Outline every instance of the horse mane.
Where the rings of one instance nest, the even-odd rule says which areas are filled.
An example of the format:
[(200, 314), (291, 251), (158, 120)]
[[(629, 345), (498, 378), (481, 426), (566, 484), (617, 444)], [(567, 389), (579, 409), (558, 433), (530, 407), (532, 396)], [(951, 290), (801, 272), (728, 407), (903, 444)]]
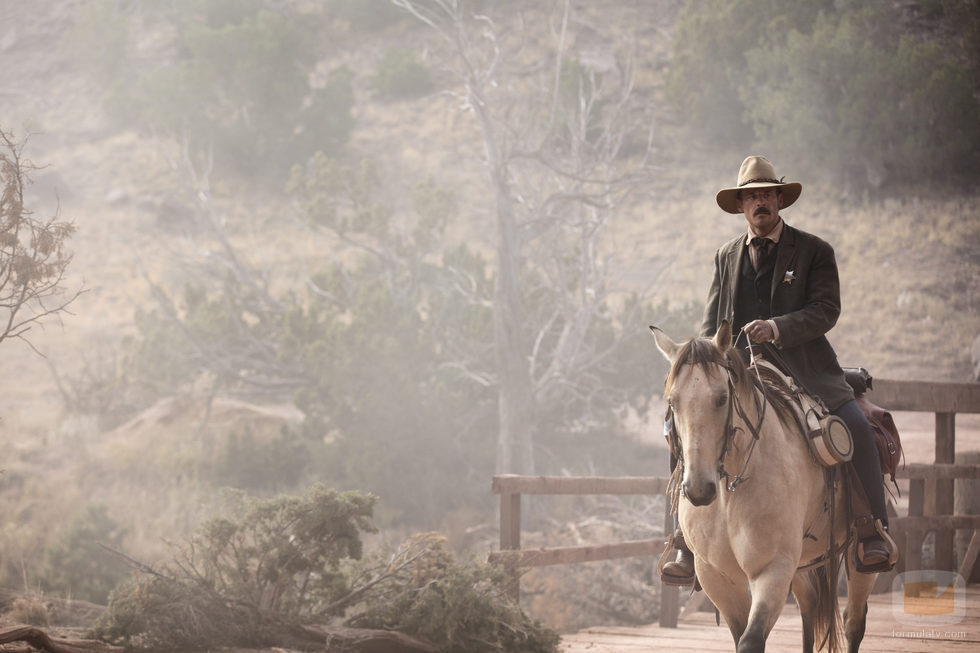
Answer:
[[(686, 365), (705, 367), (714, 364), (727, 368), (730, 372), (735, 386), (752, 391), (758, 387), (758, 383), (753, 383), (755, 374), (749, 368), (738, 350), (731, 346), (722, 353), (709, 338), (693, 338), (682, 345), (669, 371), (665, 384), (665, 396), (670, 394), (680, 369)], [(796, 427), (797, 423), (795, 416), (794, 403), (795, 399), (781, 380), (775, 378), (768, 374), (762, 373), (761, 378), (766, 397), (775, 410), (785, 427)]]
[(709, 365), (716, 364), (726, 368), (730, 371), (736, 384), (739, 385), (746, 379), (747, 367), (741, 356), (735, 348), (730, 347), (723, 353), (715, 346), (712, 340), (705, 338), (692, 338), (682, 345), (669, 371), (665, 384), (666, 394), (670, 392), (675, 382), (679, 370), (686, 365), (705, 367)]

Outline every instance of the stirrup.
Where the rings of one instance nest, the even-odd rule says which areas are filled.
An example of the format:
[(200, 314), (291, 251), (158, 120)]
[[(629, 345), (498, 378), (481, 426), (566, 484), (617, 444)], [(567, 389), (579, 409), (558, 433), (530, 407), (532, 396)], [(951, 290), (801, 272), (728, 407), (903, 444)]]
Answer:
[[(690, 574), (684, 575), (674, 575), (665, 572), (666, 564), (660, 569), (661, 580), (663, 584), (672, 586), (683, 587), (690, 587), (694, 585), (696, 579), (696, 575), (693, 568), (693, 554), (689, 551), (678, 550), (678, 557), (686, 556), (690, 556), (691, 560), (691, 570)], [(678, 559), (673, 562), (680, 564)]]
[(879, 573), (891, 571), (897, 563), (899, 553), (897, 545), (883, 525), (880, 519), (874, 521), (874, 529), (884, 542), (888, 552), (888, 560), (872, 565), (866, 565), (862, 563), (863, 555), (863, 544), (859, 539), (855, 538), (855, 559), (857, 571), (861, 573)]
[[(684, 550), (675, 546), (675, 541), (681, 538), (676, 538), (672, 535), (667, 542), (665, 548), (658, 561), (658, 573), (664, 585), (680, 587), (689, 587), (695, 584), (696, 578), (692, 568), (692, 574), (686, 577), (670, 575), (664, 573), (664, 568), (667, 564), (671, 553), (675, 551), (680, 554), (684, 554)], [(687, 550), (687, 553), (693, 557), (693, 553)]]

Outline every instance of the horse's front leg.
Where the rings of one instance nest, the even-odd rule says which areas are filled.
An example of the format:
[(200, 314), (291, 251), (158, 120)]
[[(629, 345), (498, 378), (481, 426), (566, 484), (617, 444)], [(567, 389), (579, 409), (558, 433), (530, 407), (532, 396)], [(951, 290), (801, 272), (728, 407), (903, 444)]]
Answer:
[(786, 555), (773, 557), (770, 562), (756, 572), (750, 575), (749, 584), (752, 599), (747, 626), (737, 646), (737, 653), (764, 653), (766, 639), (784, 607), (796, 569), (796, 560)]
[(744, 633), (747, 626), (751, 603), (751, 597), (745, 577), (739, 572), (732, 573), (735, 564), (728, 565), (729, 573), (725, 573), (711, 565), (702, 559), (696, 558), (697, 575), (704, 591), (723, 617), (728, 626), (736, 645)]

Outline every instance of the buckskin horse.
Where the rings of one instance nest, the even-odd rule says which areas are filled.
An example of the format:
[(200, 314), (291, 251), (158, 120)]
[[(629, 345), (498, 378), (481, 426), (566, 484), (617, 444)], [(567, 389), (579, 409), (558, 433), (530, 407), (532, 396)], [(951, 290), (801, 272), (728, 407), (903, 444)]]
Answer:
[(679, 461), (673, 478), (679, 521), (688, 546), (694, 554), (697, 580), (729, 626), (738, 653), (760, 653), (792, 590), (803, 621), (803, 652), (812, 653), (815, 642), (832, 653), (842, 650), (844, 634), (849, 653), (856, 653), (864, 636), (868, 600), (877, 574), (856, 573), (851, 566), (842, 634), (836, 592), (839, 567), (845, 553), (848, 534), (844, 491), (835, 491), (826, 469), (815, 460), (785, 396), (779, 394), (745, 363), (732, 342), (731, 326), (724, 322), (713, 338), (697, 338), (678, 344), (657, 328), (651, 327), (659, 349), (671, 363), (665, 386), (665, 396), (673, 424), (672, 448)]

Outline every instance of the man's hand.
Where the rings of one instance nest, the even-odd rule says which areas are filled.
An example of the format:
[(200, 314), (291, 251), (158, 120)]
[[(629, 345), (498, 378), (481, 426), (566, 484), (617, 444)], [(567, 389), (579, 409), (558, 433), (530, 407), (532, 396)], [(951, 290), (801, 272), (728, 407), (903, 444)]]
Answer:
[(756, 320), (749, 323), (743, 327), (743, 331), (752, 342), (757, 343), (769, 342), (774, 340), (774, 333), (771, 326), (767, 321), (761, 320)]

